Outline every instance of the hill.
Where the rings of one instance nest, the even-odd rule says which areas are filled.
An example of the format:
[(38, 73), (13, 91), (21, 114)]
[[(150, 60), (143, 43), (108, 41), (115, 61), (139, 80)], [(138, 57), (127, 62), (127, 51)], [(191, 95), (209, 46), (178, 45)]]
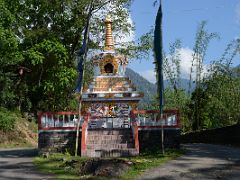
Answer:
[[(142, 108), (151, 102), (152, 99), (156, 96), (157, 92), (157, 85), (153, 83), (150, 82), (143, 77), (141, 75), (129, 68), (127, 68), (126, 73), (126, 74), (134, 84), (137, 88), (137, 90), (142, 92), (144, 93), (144, 97), (142, 101), (140, 103), (140, 108)], [(180, 79), (180, 86), (181, 88), (186, 90), (186, 92), (187, 92), (189, 85), (189, 80), (187, 79)], [(164, 87), (166, 88), (170, 87), (170, 83), (168, 80), (164, 80)], [(192, 88), (191, 92), (193, 90), (195, 85), (192, 82)]]
[(157, 90), (157, 86), (154, 84), (150, 82), (134, 71), (132, 69), (128, 68), (126, 70), (126, 74), (134, 84), (136, 86), (137, 90), (142, 92), (144, 93), (144, 97), (140, 104), (140, 108), (144, 108), (145, 105), (149, 104), (152, 99), (153, 99), (156, 94)]
[[(35, 118), (30, 120), (27, 116), (23, 118), (21, 114), (15, 112), (9, 111), (3, 108), (0, 108), (0, 148), (24, 147), (36, 147), (37, 145), (37, 123), (35, 122)], [(10, 122), (6, 122), (6, 121), (6, 120)], [(9, 125), (11, 125), (11, 129), (10, 127)]]

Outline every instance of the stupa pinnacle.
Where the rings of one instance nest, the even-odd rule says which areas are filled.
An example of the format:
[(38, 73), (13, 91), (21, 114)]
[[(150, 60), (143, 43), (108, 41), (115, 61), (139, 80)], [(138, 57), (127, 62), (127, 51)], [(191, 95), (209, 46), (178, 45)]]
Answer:
[(108, 15), (105, 20), (106, 31), (105, 38), (105, 46), (104, 50), (107, 51), (113, 51), (114, 49), (114, 44), (112, 32), (112, 20), (110, 15)]

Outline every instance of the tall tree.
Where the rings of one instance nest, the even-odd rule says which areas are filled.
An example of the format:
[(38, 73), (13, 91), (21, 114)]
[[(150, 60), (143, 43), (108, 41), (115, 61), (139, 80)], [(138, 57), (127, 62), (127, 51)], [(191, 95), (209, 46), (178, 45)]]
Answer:
[(19, 46), (20, 42), (13, 29), (14, 25), (16, 22), (15, 16), (14, 16), (16, 12), (11, 12), (9, 9), (8, 5), (4, 0), (0, 0), (0, 106), (4, 106), (8, 108), (12, 108), (18, 105), (18, 94), (19, 90), (17, 85), (20, 78), (19, 70), (19, 66), (18, 65), (23, 61), (23, 57), (21, 52), (20, 51)]
[[(83, 0), (79, 1), (71, 0), (55, 0), (51, 1), (45, 0), (40, 1), (34, 0), (27, 0), (23, 1), (15, 0), (10, 1), (2, 0), (0, 2), (1, 15), (0, 30), (2, 34), (0, 44), (0, 49), (1, 64), (3, 64), (0, 70), (1, 75), (0, 82), (5, 86), (0, 87), (1, 100), (1, 105), (6, 106), (10, 104), (14, 107), (20, 101), (23, 109), (55, 111), (62, 110), (73, 109), (72, 105), (76, 104), (72, 95), (77, 75), (77, 61), (76, 59), (77, 53), (83, 43), (83, 36), (88, 16), (88, 12), (91, 2), (93, 2), (92, 13), (94, 16), (91, 21), (89, 31), (89, 48), (101, 49), (99, 42), (103, 41), (103, 37), (98, 35), (104, 29), (101, 15), (112, 9), (112, 6), (114, 11), (113, 15), (119, 27), (123, 27), (123, 32), (126, 33), (132, 29), (132, 25), (126, 20), (129, 16), (128, 7), (132, 0), (93, 0)], [(30, 71), (19, 82), (20, 76), (18, 78), (17, 67), (24, 67)], [(26, 96), (29, 100), (27, 104), (23, 103)], [(116, 26), (113, 28), (120, 33), (120, 28)], [(13, 87), (20, 82), (17, 91)], [(7, 49), (5, 44), (9, 44), (14, 43)], [(23, 107), (28, 105), (28, 108)]]
[[(204, 63), (207, 50), (209, 44), (212, 39), (218, 38), (218, 35), (215, 33), (210, 33), (205, 29), (206, 25), (207, 24), (204, 20), (199, 26), (197, 30), (194, 48), (193, 49), (192, 62), (190, 75), (189, 88), (189, 95), (191, 90), (192, 80), (194, 76), (194, 80), (196, 84), (196, 90), (192, 98), (194, 98), (193, 110), (192, 117), (190, 117), (193, 125), (193, 130), (196, 130), (200, 128), (202, 123), (202, 113), (201, 109), (203, 104), (202, 99), (203, 94), (202, 91), (202, 84), (204, 77)], [(193, 76), (193, 71), (195, 74)]]

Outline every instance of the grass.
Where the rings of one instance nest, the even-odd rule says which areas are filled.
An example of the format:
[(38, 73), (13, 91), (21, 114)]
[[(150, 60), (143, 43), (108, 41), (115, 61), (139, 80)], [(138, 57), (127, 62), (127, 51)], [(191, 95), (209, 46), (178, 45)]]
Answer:
[(37, 128), (38, 130), (37, 124), (34, 120), (30, 121), (27, 120), (27, 119), (19, 117), (17, 117), (15, 123), (14, 129), (7, 131), (0, 130), (0, 138), (1, 136), (0, 143), (0, 148), (4, 149), (5, 148), (13, 148), (32, 147), (36, 147), (37, 145)]
[(158, 166), (168, 161), (176, 158), (184, 154), (186, 152), (183, 150), (167, 150), (165, 154), (164, 155), (160, 152), (159, 151), (155, 152), (146, 152), (139, 155), (141, 156), (126, 158), (135, 164), (129, 169), (129, 170), (120, 177), (118, 178), (121, 180), (129, 180), (133, 179), (137, 176), (141, 174), (147, 170)]
[(84, 158), (76, 157), (72, 157), (68, 155), (60, 154), (51, 154), (49, 157), (49, 158), (38, 157), (34, 158), (34, 163), (40, 171), (44, 172), (45, 173), (58, 175), (56, 177), (56, 179), (79, 179), (75, 170), (73, 169), (68, 169), (68, 170), (63, 167), (64, 163), (65, 162), (61, 160), (64, 159), (68, 160), (72, 159), (77, 160), (84, 161)]
[(1, 143), (0, 146), (1, 149), (5, 149), (20, 148), (35, 148), (37, 147), (32, 145), (32, 144), (25, 142), (8, 142), (6, 143)]
[[(94, 176), (89, 175), (83, 176), (79, 176), (79, 168), (81, 167), (81, 163), (86, 162), (86, 161), (91, 159), (92, 158), (75, 157), (71, 156), (68, 154), (51, 154), (48, 158), (38, 157), (37, 156), (34, 160), (35, 165), (37, 166), (39, 170), (45, 173), (55, 174), (56, 175), (55, 179), (67, 180), (82, 179), (95, 180), (93, 179), (102, 180), (106, 180), (109, 178), (92, 177)], [(184, 152), (183, 150), (167, 150), (164, 156), (159, 152), (147, 152), (143, 153), (136, 157), (118, 158), (119, 159), (125, 160), (131, 162), (132, 162), (133, 165), (124, 173), (117, 179), (124, 180), (129, 180), (133, 179), (148, 169), (159, 166), (160, 165), (185, 153)], [(76, 162), (75, 166), (71, 167), (72, 166), (66, 166), (66, 162), (68, 162), (69, 161), (74, 161)]]

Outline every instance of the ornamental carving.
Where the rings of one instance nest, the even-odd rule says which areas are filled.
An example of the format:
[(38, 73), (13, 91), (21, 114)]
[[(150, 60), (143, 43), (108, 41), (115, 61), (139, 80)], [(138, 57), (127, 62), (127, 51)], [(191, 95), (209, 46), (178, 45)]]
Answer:
[(113, 66), (113, 68), (112, 73), (110, 72), (112, 74), (116, 74), (118, 71), (118, 63), (116, 59), (112, 56), (111, 55), (107, 55), (107, 57), (106, 55), (102, 61), (101, 60), (99, 67), (100, 65), (100, 71), (102, 75), (107, 74), (109, 74), (108, 70), (106, 73), (106, 66), (110, 65), (109, 64)]

